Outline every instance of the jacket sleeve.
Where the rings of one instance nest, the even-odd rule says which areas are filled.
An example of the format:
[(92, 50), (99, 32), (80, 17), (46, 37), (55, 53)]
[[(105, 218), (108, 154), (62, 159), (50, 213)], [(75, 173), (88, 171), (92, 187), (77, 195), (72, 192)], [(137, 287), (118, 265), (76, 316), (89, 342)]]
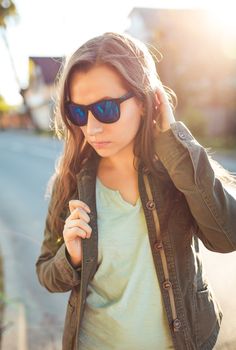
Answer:
[(197, 224), (198, 228), (196, 233), (206, 247), (210, 250), (224, 253), (236, 250), (236, 199), (228, 193), (222, 181), (218, 178), (210, 159), (204, 147), (199, 144), (181, 120), (172, 124), (170, 129), (155, 136), (155, 151), (158, 157), (167, 170), (176, 188), (184, 194), (191, 212)]
[(41, 285), (51, 292), (66, 292), (70, 290), (75, 286), (80, 285), (81, 277), (81, 266), (75, 270), (70, 263), (66, 247), (63, 239), (58, 240), (58, 236), (62, 238), (62, 234), (58, 235), (52, 231), (51, 222), (51, 209), (54, 198), (55, 188), (55, 184), (54, 187), (48, 209), (44, 233), (44, 239), (41, 248), (41, 252), (36, 262), (36, 271)]

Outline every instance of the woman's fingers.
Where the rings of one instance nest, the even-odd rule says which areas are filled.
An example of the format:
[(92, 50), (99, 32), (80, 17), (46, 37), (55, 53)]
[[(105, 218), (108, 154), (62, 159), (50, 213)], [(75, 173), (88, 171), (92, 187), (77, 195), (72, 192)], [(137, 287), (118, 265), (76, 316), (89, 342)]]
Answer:
[(90, 238), (92, 231), (91, 227), (89, 225), (90, 218), (88, 214), (90, 211), (89, 207), (83, 202), (79, 200), (70, 200), (69, 203), (70, 214), (65, 222), (63, 233), (64, 239), (68, 250), (70, 254), (74, 256), (74, 243), (80, 238)]
[(158, 107), (161, 103), (160, 99), (161, 101), (161, 99), (157, 90), (155, 94), (156, 102), (156, 103)]
[(90, 226), (84, 221), (82, 219), (78, 219), (76, 220), (67, 220), (64, 227), (63, 234), (65, 242), (69, 242), (78, 238), (78, 237), (85, 238), (90, 238), (91, 236), (92, 230)]
[(175, 118), (170, 104), (168, 98), (167, 94), (164, 89), (163, 87), (159, 87), (156, 91), (156, 95), (155, 93), (157, 105), (156, 109), (159, 110), (159, 117), (157, 121), (157, 130), (160, 132), (166, 131), (166, 130), (170, 129), (170, 125), (175, 122)]
[(77, 239), (78, 237), (83, 238), (90, 238), (92, 231), (91, 227), (88, 224), (90, 220), (88, 213), (90, 210), (87, 205), (83, 202), (79, 200), (71, 200), (69, 203), (69, 208), (71, 213), (66, 220), (65, 223), (63, 234), (65, 241), (66, 242), (70, 242)]
[(82, 201), (78, 200), (70, 200), (69, 203), (69, 208), (71, 213), (74, 209), (79, 208), (81, 208), (85, 210), (86, 212), (90, 213), (90, 209), (87, 204)]
[(86, 231), (78, 227), (72, 227), (74, 228), (66, 229), (65, 229), (64, 233), (64, 237), (65, 243), (67, 243), (73, 241), (79, 237), (82, 238), (89, 238), (89, 236)]
[(82, 219), (86, 222), (88, 223), (90, 221), (90, 217), (89, 216), (86, 212), (86, 211), (80, 208), (75, 208), (71, 213), (69, 217), (68, 217), (66, 221), (69, 220), (78, 219)]
[(76, 219), (78, 220), (73, 220), (69, 221), (66, 225), (67, 228), (70, 229), (76, 227), (78, 227), (82, 229), (88, 233), (90, 235), (92, 230), (90, 226), (84, 221), (81, 219)]
[(82, 201), (78, 200), (69, 200), (69, 206), (70, 214), (66, 220), (63, 231), (63, 235), (66, 247), (71, 259), (73, 266), (77, 266), (81, 262), (82, 256), (82, 248), (81, 244), (82, 240), (80, 239), (90, 238), (92, 230), (88, 224), (90, 220), (89, 215), (87, 215), (91, 212), (87, 204)]
[(88, 233), (86, 231), (79, 227), (72, 227), (71, 229), (67, 230), (66, 237), (66, 241), (68, 242), (73, 241), (77, 238), (79, 237), (82, 238), (89, 238)]
[(163, 87), (161, 86), (162, 87), (158, 87), (158, 89), (157, 89), (155, 94), (157, 103), (158, 105), (163, 104), (169, 104), (169, 102), (167, 94)]

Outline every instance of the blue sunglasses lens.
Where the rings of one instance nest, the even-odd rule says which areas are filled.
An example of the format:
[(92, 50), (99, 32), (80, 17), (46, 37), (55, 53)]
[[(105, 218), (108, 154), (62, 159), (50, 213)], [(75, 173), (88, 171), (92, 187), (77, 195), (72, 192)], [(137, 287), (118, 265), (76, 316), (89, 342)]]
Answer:
[(103, 101), (102, 101), (93, 105), (91, 109), (92, 109), (92, 112), (96, 118), (100, 121), (104, 123), (112, 123), (118, 120), (119, 118), (119, 108), (118, 104), (114, 101), (105, 100)]
[(81, 107), (76, 105), (70, 104), (68, 104), (68, 109), (70, 117), (71, 122), (74, 124), (81, 126), (83, 126), (87, 124), (87, 111)]

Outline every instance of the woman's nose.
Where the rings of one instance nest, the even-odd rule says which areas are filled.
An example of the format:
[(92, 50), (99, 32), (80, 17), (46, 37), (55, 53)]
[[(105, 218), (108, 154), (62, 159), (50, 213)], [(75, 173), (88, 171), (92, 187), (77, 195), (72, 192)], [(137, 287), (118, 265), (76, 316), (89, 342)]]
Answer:
[(91, 111), (89, 111), (88, 114), (87, 129), (87, 133), (89, 136), (93, 136), (97, 134), (102, 132), (103, 130), (103, 123), (102, 123), (96, 119), (93, 115)]

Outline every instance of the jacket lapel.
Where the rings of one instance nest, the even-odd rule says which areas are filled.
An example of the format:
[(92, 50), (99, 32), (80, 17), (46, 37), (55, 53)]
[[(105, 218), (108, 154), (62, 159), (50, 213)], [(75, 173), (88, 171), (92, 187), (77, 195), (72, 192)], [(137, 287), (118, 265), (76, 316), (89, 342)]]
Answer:
[(80, 200), (86, 203), (89, 207), (91, 211), (89, 215), (90, 219), (89, 225), (90, 225), (92, 229), (92, 233), (90, 239), (82, 239), (82, 276), (83, 284), (87, 285), (92, 278), (96, 271), (98, 262), (98, 233), (97, 222), (96, 199), (96, 178), (98, 163), (98, 159), (94, 158), (89, 161), (87, 166), (85, 166), (77, 176), (77, 182), (78, 196)]

